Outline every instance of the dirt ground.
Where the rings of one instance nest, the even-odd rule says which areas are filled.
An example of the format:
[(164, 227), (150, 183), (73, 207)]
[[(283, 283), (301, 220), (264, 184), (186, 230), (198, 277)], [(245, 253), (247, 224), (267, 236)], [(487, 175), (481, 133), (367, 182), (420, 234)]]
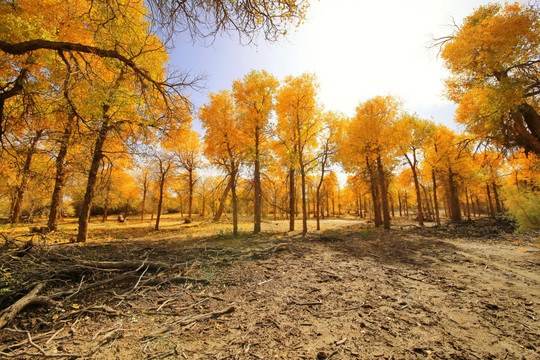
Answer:
[[(83, 247), (70, 243), (31, 250), (31, 259), (47, 284), (41, 293), (57, 303), (36, 304), (24, 310), (0, 331), (0, 357), (31, 358), (36, 354), (51, 357), (103, 359), (518, 359), (540, 359), (540, 238), (538, 233), (512, 234), (488, 221), (471, 222), (456, 226), (418, 228), (407, 222), (396, 222), (391, 230), (379, 230), (362, 221), (333, 220), (322, 223), (325, 231), (312, 233), (303, 239), (298, 233), (280, 233), (286, 222), (266, 222), (263, 235), (243, 235), (235, 239), (225, 232), (210, 236), (203, 225), (153, 233), (149, 231), (132, 234), (127, 230), (104, 229)], [(124, 276), (127, 270), (102, 268), (112, 262), (140, 262), (141, 266), (130, 270), (131, 277)], [(15, 256), (11, 255), (9, 262), (1, 265), (4, 272), (16, 270)], [(90, 287), (101, 280), (101, 286)]]

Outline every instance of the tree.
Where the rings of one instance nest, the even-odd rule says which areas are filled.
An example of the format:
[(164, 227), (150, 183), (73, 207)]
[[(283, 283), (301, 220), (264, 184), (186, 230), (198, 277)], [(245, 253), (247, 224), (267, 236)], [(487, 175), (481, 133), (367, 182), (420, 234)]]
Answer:
[(422, 209), (422, 200), (419, 179), (418, 168), (420, 152), (426, 141), (430, 136), (434, 129), (433, 125), (429, 121), (420, 119), (417, 115), (404, 114), (396, 123), (396, 130), (399, 134), (399, 141), (398, 145), (401, 155), (404, 156), (412, 172), (415, 188), (417, 200), (417, 212), (418, 222), (420, 226), (424, 226), (424, 215)]
[(197, 169), (202, 168), (203, 161), (199, 134), (191, 128), (193, 119), (190, 110), (187, 106), (178, 107), (174, 121), (172, 121), (163, 141), (163, 146), (168, 149), (173, 153), (178, 164), (178, 168), (182, 168), (186, 173), (181, 176), (188, 187), (188, 220), (192, 218), (193, 201), (194, 193), (194, 188), (197, 181), (196, 174)]
[(453, 76), (447, 80), (447, 96), (458, 104), (456, 120), (466, 125), (469, 130), (484, 139), (512, 148), (518, 147), (540, 156), (540, 120), (538, 104), (540, 93), (540, 20), (538, 3), (527, 5), (513, 4), (491, 4), (479, 7), (474, 13), (467, 17), (452, 35), (434, 40), (435, 44), (441, 46), (441, 55)]
[[(390, 96), (379, 96), (362, 103), (357, 107), (355, 116), (349, 121), (348, 130), (349, 138), (344, 142), (340, 150), (340, 159), (346, 170), (357, 172), (365, 171), (371, 182), (371, 188), (374, 210), (374, 219), (376, 227), (383, 224), (385, 229), (390, 229), (390, 216), (388, 198), (387, 164), (393, 159), (394, 147), (397, 142), (394, 125), (401, 104), (397, 99)], [(382, 222), (381, 219), (381, 209), (382, 211)]]
[[(92, 1), (85, 0), (37, 2), (31, 0), (22, 2), (5, 2), (0, 5), (0, 62), (2, 76), (0, 96), (0, 141), (3, 145), (6, 131), (13, 123), (8, 124), (4, 109), (25, 93), (29, 80), (38, 82), (53, 71), (46, 67), (60, 58), (91, 82), (98, 78), (105, 83), (109, 80), (109, 88), (119, 88), (110, 85), (121, 79), (138, 85), (136, 98), (156, 101), (158, 95), (165, 103), (166, 107), (172, 107), (170, 95), (194, 83), (188, 76), (170, 70), (168, 78), (163, 70), (165, 49), (153, 31), (161, 28), (162, 32), (189, 30), (193, 37), (216, 35), (220, 32), (234, 30), (240, 35), (252, 39), (262, 32), (268, 40), (274, 40), (285, 34), (288, 26), (303, 21), (308, 5), (305, 1), (252, 1), (238, 3), (234, 1), (202, 1), (188, 2), (155, 0), (147, 2), (139, 0), (126, 2)], [(88, 179), (87, 194), (83, 208), (84, 215), (80, 218), (78, 241), (86, 240), (88, 216), (91, 206), (97, 163), (103, 158), (102, 146), (111, 132), (116, 132), (116, 126), (111, 126), (111, 121), (107, 120), (95, 128), (96, 142)], [(102, 113), (83, 114), (79, 104), (71, 104), (78, 119), (84, 119), (85, 125), (91, 120), (108, 117), (107, 110), (116, 114), (115, 99), (96, 96), (84, 96), (95, 101), (92, 107)], [(64, 149), (61, 145), (57, 159), (57, 186), (53, 194), (53, 212), (57, 210), (64, 177), (62, 167)], [(52, 213), (49, 225), (54, 228), (56, 215)], [(139, 119), (134, 120), (131, 125), (146, 125)], [(122, 77), (109, 76), (115, 71), (122, 73)], [(143, 112), (140, 107), (136, 112), (139, 117)], [(155, 25), (155, 29), (150, 29), (149, 24)], [(90, 84), (89, 88), (94, 89), (95, 84)], [(146, 4), (152, 10), (147, 12)]]
[(153, 162), (157, 165), (156, 168), (156, 172), (158, 183), (158, 197), (157, 212), (156, 219), (155, 230), (159, 230), (159, 228), (162, 210), (165, 185), (167, 178), (170, 174), (173, 167), (173, 158), (172, 154), (164, 151), (158, 151), (152, 155)]
[(233, 235), (238, 236), (238, 216), (237, 183), (240, 167), (245, 160), (246, 156), (243, 141), (239, 124), (238, 113), (230, 91), (223, 90), (217, 93), (213, 93), (209, 94), (210, 101), (199, 109), (199, 117), (205, 130), (204, 141), (205, 145), (204, 152), (211, 162), (221, 170), (226, 172), (229, 179), (229, 186), (232, 197), (233, 219)]
[(471, 156), (471, 139), (463, 135), (459, 135), (444, 126), (438, 125), (431, 139), (435, 145), (426, 152), (426, 159), (431, 164), (436, 164), (436, 169), (445, 180), (448, 207), (450, 220), (456, 222), (461, 220), (460, 202), (459, 193), (460, 182), (465, 176), (462, 174), (467, 170)]
[(266, 147), (269, 130), (269, 124), (270, 114), (273, 109), (275, 93), (279, 83), (277, 79), (272, 75), (265, 71), (253, 71), (249, 73), (241, 80), (237, 80), (233, 82), (233, 93), (239, 113), (240, 128), (246, 137), (248, 147), (247, 152), (253, 164), (254, 171), (253, 176), (254, 204), (254, 233), (259, 233), (261, 230), (262, 193), (261, 182), (261, 158), (264, 154)]
[(512, 154), (508, 161), (507, 166), (509, 167), (510, 173), (506, 180), (506, 184), (502, 193), (505, 203), (509, 215), (516, 219), (520, 228), (525, 229), (540, 229), (540, 199), (540, 178), (538, 175), (540, 168), (540, 157), (530, 154), (526, 155), (523, 151)]
[(323, 115), (323, 128), (320, 134), (319, 145), (318, 164), (320, 167), (321, 172), (316, 190), (316, 203), (315, 210), (317, 226), (317, 230), (320, 230), (321, 192), (321, 188), (323, 184), (327, 168), (331, 161), (333, 161), (336, 155), (337, 155), (338, 147), (343, 130), (344, 120), (343, 116), (332, 112), (328, 112)]
[[(90, 130), (94, 133), (95, 139), (85, 195), (79, 219), (79, 231), (77, 237), (78, 242), (86, 241), (89, 219), (96, 181), (97, 173), (105, 154), (107, 143), (111, 134), (118, 135), (125, 141), (135, 129), (156, 126), (166, 120), (171, 120), (175, 112), (167, 112), (159, 91), (150, 92), (138, 86), (137, 74), (129, 71), (126, 67), (99, 61), (94, 66), (101, 71), (91, 77), (93, 96), (76, 107), (87, 117), (92, 119)], [(159, 39), (148, 33), (148, 25), (143, 20), (139, 9), (139, 14), (134, 7), (131, 12), (107, 24), (108, 30), (112, 32), (115, 40), (130, 46), (130, 51), (137, 51), (141, 53), (139, 61), (146, 62), (152, 69), (152, 73), (155, 78), (163, 77), (165, 63), (167, 56)], [(123, 17), (129, 17), (129, 22), (124, 21)], [(131, 26), (128, 30), (124, 26)], [(141, 98), (146, 100), (141, 102)]]
[[(301, 181), (303, 224), (302, 235), (307, 234), (307, 209), (306, 176), (310, 163), (314, 160), (313, 153), (317, 144), (317, 137), (321, 128), (321, 120), (317, 98), (318, 85), (314, 74), (305, 73), (297, 77), (289, 76), (285, 78), (283, 85), (278, 91), (276, 109), (278, 120), (276, 132), (283, 147), (287, 149), (286, 154), (290, 169), (290, 180), (293, 185), (294, 172), (296, 168), (300, 171)], [(294, 209), (291, 201), (290, 217), (293, 217)], [(291, 197), (295, 186), (291, 185)]]
[(241, 40), (250, 43), (256, 41), (261, 32), (267, 41), (275, 41), (287, 34), (290, 25), (300, 25), (304, 20), (310, 3), (305, 0), (247, 0), (243, 1), (229, 0), (196, 0), (192, 1), (172, 0), (149, 0), (148, 3), (152, 20), (156, 25), (169, 34), (176, 32), (189, 32), (193, 38), (214, 37), (221, 32), (238, 34)]
[(30, 136), (30, 145), (25, 149), (24, 154), (24, 163), (23, 167), (20, 172), (20, 180), (16, 192), (16, 196), (12, 211), (11, 220), (11, 224), (18, 224), (22, 210), (22, 205), (23, 201), (27, 188), (31, 173), (32, 160), (38, 149), (37, 145), (43, 135), (43, 130), (38, 130)]
[(188, 219), (191, 220), (192, 216), (193, 203), (194, 189), (195, 185), (198, 180), (196, 177), (196, 170), (202, 167), (203, 163), (203, 160), (201, 156), (201, 144), (199, 138), (199, 134), (190, 128), (182, 138), (181, 136), (182, 143), (175, 146), (174, 153), (180, 167), (184, 169), (186, 173), (184, 177), (188, 187)]

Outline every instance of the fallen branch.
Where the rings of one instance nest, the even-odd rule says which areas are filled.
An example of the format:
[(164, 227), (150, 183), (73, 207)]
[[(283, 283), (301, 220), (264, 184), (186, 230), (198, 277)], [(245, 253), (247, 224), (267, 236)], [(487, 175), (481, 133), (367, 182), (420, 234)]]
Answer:
[(130, 272), (131, 273), (125, 273), (118, 276), (100, 281), (95, 282), (87, 285), (82, 288), (78, 288), (77, 290), (70, 290), (64, 291), (51, 295), (52, 298), (57, 298), (62, 297), (68, 295), (74, 295), (79, 292), (83, 293), (89, 290), (115, 282), (119, 282), (127, 280), (136, 279), (139, 277), (135, 274)]
[(204, 320), (221, 316), (222, 315), (235, 311), (235, 307), (231, 305), (231, 307), (225, 309), (212, 312), (193, 316), (182, 319), (175, 322), (176, 323), (182, 326), (186, 326), (190, 324), (195, 322)]
[(289, 243), (280, 243), (267, 249), (250, 251), (246, 254), (241, 257), (245, 258), (258, 258), (262, 256), (275, 253), (286, 250), (289, 250)]
[(97, 268), (104, 269), (132, 270), (138, 269), (147, 266), (151, 270), (163, 269), (164, 270), (169, 270), (171, 266), (169, 264), (162, 262), (146, 261), (142, 262), (138, 261), (91, 261), (79, 260), (80, 264)]
[(316, 301), (310, 302), (304, 302), (298, 303), (300, 302), (293, 301), (292, 304), (302, 306), (310, 306), (317, 305), (321, 305), (324, 303), (320, 300)]
[(39, 283), (27, 294), (10, 306), (4, 310), (0, 316), (0, 329), (4, 327), (8, 323), (21, 311), (26, 307), (31, 304), (36, 302), (36, 299), (43, 303), (43, 298), (37, 295), (41, 290), (44, 287), (45, 283)]
[(32, 338), (29, 331), (25, 330), (16, 330), (8, 329), (8, 330), (22, 333), (26, 333), (27, 337), (27, 342), (39, 351), (39, 353), (33, 353), (24, 351), (16, 353), (10, 353), (0, 352), (1, 356), (9, 358), (19, 358), (22, 356), (26, 356), (52, 358), (76, 358), (82, 356), (78, 354), (64, 354), (60, 353), (52, 354), (47, 353), (44, 349), (35, 343)]

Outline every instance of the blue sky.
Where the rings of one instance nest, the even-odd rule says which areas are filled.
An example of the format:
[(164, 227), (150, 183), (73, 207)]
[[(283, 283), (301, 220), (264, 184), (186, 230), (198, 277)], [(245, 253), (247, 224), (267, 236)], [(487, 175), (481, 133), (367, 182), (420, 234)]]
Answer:
[[(179, 69), (196, 74), (202, 73), (207, 75), (206, 88), (201, 92), (191, 92), (192, 101), (197, 108), (207, 102), (207, 93), (230, 88), (233, 80), (241, 78), (252, 69), (265, 69), (282, 79), (287, 75), (298, 75), (304, 72), (313, 72), (317, 74), (320, 85), (319, 99), (327, 110), (339, 111), (351, 117), (358, 103), (375, 96), (391, 94), (403, 99), (405, 109), (457, 129), (457, 125), (453, 121), (455, 105), (444, 98), (443, 80), (448, 75), (441, 59), (437, 58), (437, 51), (427, 49), (431, 34), (443, 36), (451, 33), (452, 17), (459, 24), (479, 6), (490, 1), (468, 0), (398, 0), (376, 1), (344, 0), (312, 0), (306, 23), (293, 31), (278, 43), (269, 44), (260, 40), (258, 46), (242, 46), (237, 39), (225, 35), (217, 38), (210, 46), (200, 42), (193, 43), (183, 35), (175, 39), (175, 47), (170, 53), (170, 64)], [(200, 131), (200, 126), (195, 124), (196, 129)]]

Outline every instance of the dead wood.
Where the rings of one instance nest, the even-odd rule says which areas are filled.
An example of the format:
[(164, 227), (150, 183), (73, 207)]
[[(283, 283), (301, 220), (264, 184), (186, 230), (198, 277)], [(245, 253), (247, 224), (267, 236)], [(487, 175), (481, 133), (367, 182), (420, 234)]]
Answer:
[(256, 250), (247, 252), (243, 257), (248, 259), (253, 258), (260, 258), (267, 255), (272, 254), (286, 250), (290, 250), (290, 244), (288, 243), (280, 243), (276, 245), (262, 250)]
[(318, 305), (322, 305), (323, 303), (322, 301), (318, 300), (319, 301), (307, 302), (295, 302), (297, 301), (292, 302), (292, 304), (300, 306), (309, 306)]
[(113, 283), (121, 283), (121, 282), (133, 279), (138, 279), (138, 277), (135, 273), (129, 272), (131, 273), (125, 273), (118, 276), (89, 284), (83, 287), (76, 290), (67, 290), (51, 295), (52, 298), (60, 298), (69, 295), (74, 295), (79, 292), (81, 293), (85, 293), (90, 290)]
[(228, 307), (228, 308), (208, 313), (197, 315), (191, 317), (187, 317), (176, 321), (176, 323), (182, 326), (186, 326), (192, 323), (212, 318), (218, 317), (225, 314), (230, 313), (235, 311), (235, 307), (233, 306)]
[(92, 261), (78, 260), (77, 262), (80, 264), (96, 268), (103, 269), (133, 270), (138, 269), (144, 267), (144, 268), (148, 267), (149, 270), (168, 270), (172, 267), (168, 264), (163, 262), (155, 261)]
[[(6, 329), (14, 332), (25, 333), (27, 336), (26, 342), (39, 351), (39, 353), (33, 353), (25, 351), (14, 353), (8, 353), (1, 351), (0, 354), (2, 357), (9, 358), (20, 358), (23, 356), (39, 357), (48, 358), (77, 358), (83, 356), (78, 354), (72, 354), (58, 353), (50, 354), (45, 351), (42, 347), (38, 345), (34, 342), (37, 338), (33, 339), (29, 331), (25, 330), (20, 330)], [(42, 337), (41, 335), (37, 337)]]
[(3, 311), (0, 316), (0, 329), (4, 327), (8, 323), (21, 311), (26, 307), (34, 302), (38, 297), (38, 300), (44, 300), (40, 298), (39, 299), (37, 294), (40, 292), (45, 285), (45, 283), (39, 283), (27, 294)]

